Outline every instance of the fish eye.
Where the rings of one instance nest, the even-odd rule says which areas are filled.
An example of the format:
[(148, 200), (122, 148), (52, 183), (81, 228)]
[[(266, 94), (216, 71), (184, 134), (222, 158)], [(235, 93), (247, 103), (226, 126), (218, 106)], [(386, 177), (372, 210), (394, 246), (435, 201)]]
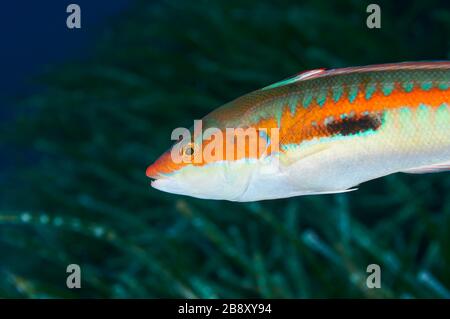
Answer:
[(194, 155), (195, 151), (195, 147), (194, 143), (190, 143), (186, 145), (183, 149), (183, 155), (186, 156), (190, 156)]
[(188, 147), (187, 149), (186, 147), (185, 154), (188, 155), (193, 155), (194, 153), (194, 148), (192, 147)]

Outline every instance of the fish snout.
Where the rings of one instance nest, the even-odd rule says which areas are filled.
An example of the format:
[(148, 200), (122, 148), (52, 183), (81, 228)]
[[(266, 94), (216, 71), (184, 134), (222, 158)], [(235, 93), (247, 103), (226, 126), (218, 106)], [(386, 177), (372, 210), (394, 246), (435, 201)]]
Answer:
[(170, 152), (166, 152), (157, 159), (154, 163), (147, 167), (146, 172), (146, 174), (149, 178), (154, 179), (160, 179), (167, 176), (175, 171), (180, 168), (172, 159), (171, 154)]
[(159, 172), (158, 168), (155, 161), (155, 163), (154, 163), (147, 167), (146, 172), (146, 176), (152, 179), (156, 179), (155, 180), (161, 177), (160, 173)]

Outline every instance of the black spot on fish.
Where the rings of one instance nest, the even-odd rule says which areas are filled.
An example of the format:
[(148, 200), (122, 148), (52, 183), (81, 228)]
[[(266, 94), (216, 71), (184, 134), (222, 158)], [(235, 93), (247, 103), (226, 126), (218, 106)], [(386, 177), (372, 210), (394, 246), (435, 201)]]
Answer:
[(375, 131), (381, 126), (382, 122), (382, 116), (379, 114), (365, 114), (365, 115), (346, 117), (334, 121), (326, 125), (327, 130), (330, 135), (337, 135), (339, 134), (344, 136), (353, 135), (365, 132), (370, 130)]

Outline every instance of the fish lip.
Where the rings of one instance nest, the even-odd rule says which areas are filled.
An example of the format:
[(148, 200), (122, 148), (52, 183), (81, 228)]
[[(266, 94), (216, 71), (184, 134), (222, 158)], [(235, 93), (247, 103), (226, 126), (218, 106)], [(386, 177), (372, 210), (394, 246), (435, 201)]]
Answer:
[(158, 190), (165, 192), (177, 194), (182, 195), (187, 195), (185, 190), (181, 187), (180, 186), (177, 181), (169, 178), (162, 178), (151, 181), (151, 187)]
[(154, 168), (154, 164), (148, 166), (146, 170), (146, 176), (150, 178), (150, 179), (154, 181), (159, 179), (164, 178), (164, 174), (163, 174), (159, 172)]
[(168, 175), (160, 172), (155, 169), (154, 164), (148, 167), (146, 171), (146, 176), (151, 179), (150, 180), (150, 186), (153, 188), (164, 191), (164, 190), (160, 188), (161, 183), (165, 183), (161, 181), (170, 179)]
[(148, 178), (150, 178), (150, 183), (152, 184), (157, 181), (160, 180), (167, 179), (168, 177), (169, 176), (159, 173), (156, 175), (149, 176), (147, 175)]
[(155, 184), (158, 179), (153, 179), (151, 178), (150, 182), (150, 186), (154, 188), (156, 188), (155, 185)]

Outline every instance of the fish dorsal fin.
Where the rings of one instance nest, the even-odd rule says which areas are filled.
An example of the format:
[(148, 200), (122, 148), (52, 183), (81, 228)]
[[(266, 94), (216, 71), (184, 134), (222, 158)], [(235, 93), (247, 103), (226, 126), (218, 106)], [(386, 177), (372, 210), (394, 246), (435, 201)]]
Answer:
[(425, 61), (421, 62), (410, 62), (392, 63), (363, 66), (349, 67), (345, 68), (327, 69), (322, 68), (305, 71), (265, 87), (260, 90), (267, 90), (291, 84), (300, 81), (312, 79), (317, 77), (342, 75), (356, 73), (362, 73), (382, 71), (414, 70), (419, 70), (421, 69), (426, 70), (441, 69), (446, 70), (450, 68), (450, 61)]
[(402, 171), (404, 173), (416, 174), (435, 173), (447, 171), (450, 171), (450, 162), (443, 162), (445, 163), (440, 163), (426, 166), (422, 166)]
[(275, 88), (291, 84), (300, 81), (313, 78), (314, 77), (326, 71), (326, 69), (321, 68), (323, 69), (316, 69), (305, 71), (293, 76), (270, 85), (263, 88), (260, 90), (266, 90)]

